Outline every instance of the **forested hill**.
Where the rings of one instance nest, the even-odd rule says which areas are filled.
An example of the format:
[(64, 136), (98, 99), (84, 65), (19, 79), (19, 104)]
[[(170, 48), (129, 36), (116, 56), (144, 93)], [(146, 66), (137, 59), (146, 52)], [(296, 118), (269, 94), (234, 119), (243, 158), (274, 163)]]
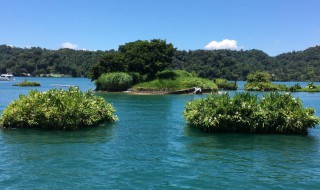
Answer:
[(234, 51), (230, 50), (218, 50), (210, 51), (206, 50), (186, 51), (177, 51), (174, 56), (173, 65), (174, 68), (197, 72), (200, 77), (215, 78), (226, 78), (230, 80), (245, 80), (248, 74), (257, 71), (267, 71), (273, 75), (273, 80), (286, 81), (320, 81), (320, 46), (316, 46), (302, 51), (293, 52), (281, 54), (275, 57), (268, 56), (267, 54), (259, 50)]
[(42, 74), (50, 74), (50, 73), (71, 75), (75, 77), (86, 76), (88, 71), (93, 64), (99, 61), (99, 59), (106, 53), (102, 51), (89, 51), (77, 50), (65, 49), (53, 50), (43, 49), (38, 47), (28, 48), (20, 48), (12, 47), (4, 45), (0, 45), (0, 73), (4, 73), (11, 72), (17, 76), (23, 75), (23, 73), (29, 73), (35, 76)]
[[(171, 67), (175, 69), (183, 69), (192, 72), (196, 72), (200, 77), (215, 78), (226, 78), (230, 80), (245, 80), (248, 74), (257, 71), (267, 71), (274, 75), (273, 80), (288, 81), (320, 81), (320, 45), (301, 51), (286, 53), (273, 57), (269, 56), (261, 50), (242, 50), (238, 51), (228, 50), (206, 50), (184, 51), (176, 51), (173, 60)], [(4, 45), (0, 45), (0, 73), (12, 72), (15, 75), (22, 75), (22, 73), (29, 73), (35, 76), (41, 74), (57, 73), (58, 74), (69, 74), (73, 76), (87, 76), (89, 69), (103, 57), (107, 51), (88, 51), (64, 49), (55, 50), (51, 50), (39, 48), (17, 48)]]

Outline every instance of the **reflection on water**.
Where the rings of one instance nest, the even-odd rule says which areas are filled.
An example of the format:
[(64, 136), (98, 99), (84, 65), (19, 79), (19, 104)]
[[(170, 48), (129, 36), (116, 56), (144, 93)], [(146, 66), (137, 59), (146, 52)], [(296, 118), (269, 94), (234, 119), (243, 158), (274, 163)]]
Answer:
[(108, 141), (112, 139), (113, 127), (114, 123), (109, 124), (104, 124), (100, 126), (83, 129), (75, 131), (54, 131), (50, 130), (28, 129), (5, 129), (0, 131), (1, 137), (1, 141), (4, 141), (5, 144), (52, 144), (75, 143), (103, 143)]
[(320, 161), (313, 159), (320, 156), (319, 143), (319, 138), (311, 135), (306, 136), (288, 135), (280, 135), (260, 134), (256, 135), (250, 134), (231, 134), (221, 133), (213, 134), (203, 133), (199, 130), (186, 126), (184, 132), (190, 139), (186, 145), (188, 149), (194, 156), (195, 162), (199, 163), (201, 162), (211, 169), (205, 169), (205, 166), (201, 166), (211, 175), (228, 176), (226, 180), (233, 181), (233, 183), (240, 183), (243, 181), (250, 181), (255, 184), (259, 184), (265, 187), (269, 184), (265, 182), (274, 183), (281, 180), (284, 184), (279, 184), (279, 187), (292, 188), (301, 185), (305, 187), (312, 188), (314, 184), (318, 184), (315, 176), (319, 175), (320, 169)]

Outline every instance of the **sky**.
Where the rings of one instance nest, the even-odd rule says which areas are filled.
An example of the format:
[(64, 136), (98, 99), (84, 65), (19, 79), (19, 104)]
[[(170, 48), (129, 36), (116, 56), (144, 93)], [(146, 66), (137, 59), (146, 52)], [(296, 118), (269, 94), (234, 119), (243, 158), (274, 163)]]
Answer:
[(225, 49), (242, 50), (259, 49), (272, 56), (293, 51), (300, 51), (320, 44), (320, 0), (0, 0), (0, 44), (4, 44), (22, 48), (39, 47), (50, 49), (69, 48), (83, 50), (103, 50), (118, 49), (119, 45), (138, 40), (162, 39), (172, 44), (179, 50), (216, 49)]

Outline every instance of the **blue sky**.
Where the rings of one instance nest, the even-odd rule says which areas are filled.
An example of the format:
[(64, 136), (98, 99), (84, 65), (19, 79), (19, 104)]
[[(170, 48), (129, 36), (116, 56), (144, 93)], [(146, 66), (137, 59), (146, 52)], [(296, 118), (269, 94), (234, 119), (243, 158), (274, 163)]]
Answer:
[(20, 47), (39, 47), (51, 49), (58, 49), (64, 46), (77, 49), (102, 50), (117, 49), (119, 45), (136, 40), (165, 39), (180, 50), (211, 49), (223, 48), (238, 49), (259, 49), (273, 56), (285, 52), (302, 50), (320, 44), (320, 0), (186, 0), (50, 0), (0, 0), (0, 43)]

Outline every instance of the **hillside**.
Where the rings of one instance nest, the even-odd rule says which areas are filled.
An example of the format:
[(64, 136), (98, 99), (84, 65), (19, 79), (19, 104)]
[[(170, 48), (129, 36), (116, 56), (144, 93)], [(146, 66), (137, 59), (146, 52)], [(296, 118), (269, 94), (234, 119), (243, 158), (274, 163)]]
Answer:
[[(200, 77), (213, 78), (226, 78), (230, 80), (245, 80), (248, 74), (257, 71), (267, 71), (273, 74), (273, 80), (286, 81), (320, 81), (320, 46), (315, 46), (302, 51), (296, 51), (282, 54), (272, 57), (259, 50), (242, 50), (238, 51), (228, 50), (214, 50), (176, 51), (173, 58), (171, 69), (181, 69), (197, 73)], [(69, 74), (76, 77), (83, 76), (87, 76), (89, 69), (103, 57), (108, 51), (90, 51), (63, 49), (55, 50), (51, 50), (39, 48), (17, 48), (4, 45), (0, 45), (0, 73), (12, 72), (13, 74), (18, 76), (24, 73), (29, 73), (35, 76), (42, 74), (56, 73), (63, 74)]]

